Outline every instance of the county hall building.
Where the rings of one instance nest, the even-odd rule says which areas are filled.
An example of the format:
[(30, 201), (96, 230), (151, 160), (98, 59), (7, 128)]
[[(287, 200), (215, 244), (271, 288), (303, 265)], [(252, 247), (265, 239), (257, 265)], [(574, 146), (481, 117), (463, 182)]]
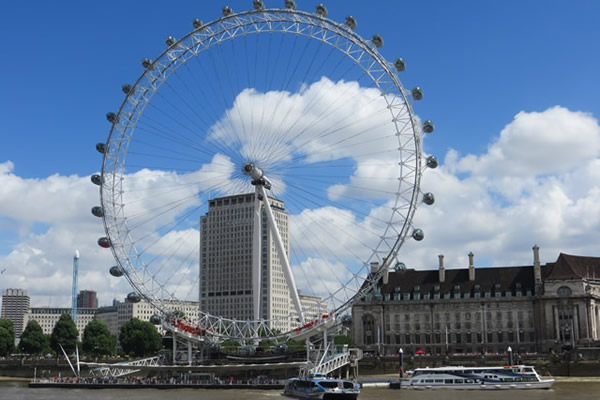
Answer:
[(365, 296), (352, 307), (352, 331), (354, 344), (366, 351), (381, 354), (397, 354), (401, 347), (406, 354), (420, 352), (431, 354), (466, 353), (504, 353), (509, 346), (516, 352), (523, 353), (559, 351), (563, 349), (599, 345), (600, 338), (600, 257), (588, 257), (560, 254), (555, 262), (541, 265), (539, 259), (539, 247), (533, 246), (533, 266), (475, 268), (473, 253), (469, 254), (469, 268), (446, 269), (443, 255), (439, 255), (439, 270), (413, 270), (398, 266), (384, 275), (378, 284), (375, 292)]

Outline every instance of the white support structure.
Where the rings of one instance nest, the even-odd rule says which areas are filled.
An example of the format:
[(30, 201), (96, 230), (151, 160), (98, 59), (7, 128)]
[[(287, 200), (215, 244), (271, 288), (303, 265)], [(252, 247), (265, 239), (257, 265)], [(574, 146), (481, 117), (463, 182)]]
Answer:
[(282, 268), (290, 293), (292, 299), (301, 322), (301, 324), (304, 324), (304, 316), (297, 288), (286, 251), (274, 218), (264, 185), (257, 185), (257, 190), (260, 189), (263, 199), (264, 206), (267, 216), (268, 222), (274, 237), (276, 247), (282, 266)]
[(261, 271), (262, 267), (261, 258), (261, 230), (262, 224), (261, 211), (260, 190), (258, 184), (255, 191), (254, 208), (253, 237), (252, 246), (252, 277), (253, 299), (253, 304), (254, 320), (257, 321), (261, 318)]
[(128, 375), (141, 371), (141, 369), (134, 367), (151, 366), (157, 366), (162, 364), (162, 356), (156, 356), (156, 357), (115, 364), (113, 364), (109, 367), (92, 368), (96, 365), (106, 365), (99, 363), (89, 363), (83, 362), (80, 364), (86, 365), (90, 367), (90, 375), (102, 377), (102, 378), (117, 377)]

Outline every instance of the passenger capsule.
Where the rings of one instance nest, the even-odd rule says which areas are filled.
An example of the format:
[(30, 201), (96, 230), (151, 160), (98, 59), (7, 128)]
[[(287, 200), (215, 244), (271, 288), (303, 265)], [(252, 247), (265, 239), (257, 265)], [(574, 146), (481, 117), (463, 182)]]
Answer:
[(123, 84), (121, 88), (123, 92), (127, 95), (129, 95), (131, 93), (132, 89), (131, 85), (127, 84)]
[(141, 299), (140, 295), (134, 292), (130, 292), (127, 296), (127, 301), (131, 303), (137, 303), (141, 301)]
[(106, 150), (106, 146), (105, 143), (97, 143), (96, 145), (96, 149), (99, 153), (104, 154), (105, 154)]
[(99, 246), (105, 248), (109, 248), (111, 245), (110, 239), (107, 237), (100, 237), (97, 242)]
[(394, 66), (396, 70), (400, 72), (405, 70), (406, 66), (406, 65), (403, 59), (401, 58), (397, 58), (394, 63)]
[(255, 346), (251, 345), (243, 345), (240, 349), (240, 354), (242, 354), (244, 356), (251, 356), (255, 354), (256, 353), (256, 349)]
[(428, 205), (430, 205), (434, 204), (435, 200), (433, 193), (429, 192), (428, 192), (423, 195), (423, 202)]
[(253, 2), (253, 6), (255, 10), (260, 11), (264, 10), (265, 9), (264, 2), (261, 0), (254, 0)]
[(103, 217), (104, 215), (102, 207), (98, 206), (94, 206), (91, 210), (92, 214), (97, 217)]
[(116, 265), (112, 267), (109, 270), (110, 275), (114, 276), (115, 277), (121, 277), (124, 275), (124, 271), (123, 270), (120, 266)]
[(173, 46), (176, 42), (176, 39), (174, 37), (170, 36), (168, 36), (165, 40), (166, 45), (169, 47)]
[(424, 232), (420, 229), (415, 229), (412, 234), (412, 236), (415, 240), (420, 241), (424, 239)]
[(226, 6), (222, 8), (222, 14), (225, 18), (226, 17), (230, 15), (233, 14), (233, 11), (231, 7), (227, 6)]
[(91, 176), (91, 180), (94, 184), (99, 186), (103, 183), (103, 179), (102, 179), (101, 175), (95, 174)]
[(288, 345), (285, 343), (278, 343), (275, 347), (275, 353), (279, 354), (283, 354), (288, 352)]
[(414, 100), (422, 100), (423, 96), (423, 92), (422, 91), (419, 87), (416, 87), (411, 90), (411, 94)]
[(285, 8), (289, 10), (296, 10), (296, 4), (294, 0), (285, 0)]
[(354, 30), (355, 30), (357, 26), (357, 23), (356, 19), (352, 16), (347, 16), (345, 20), (345, 25), (349, 27), (349, 29)]
[(383, 39), (379, 34), (375, 34), (372, 38), (372, 43), (376, 46), (374, 47), (381, 48), (383, 45)]
[(159, 315), (155, 314), (153, 314), (150, 318), (150, 323), (152, 323), (154, 325), (159, 325), (161, 322), (161, 317)]
[(343, 326), (348, 327), (352, 326), (352, 316), (348, 314), (346, 314), (341, 318), (341, 322)]
[(316, 6), (316, 14), (322, 17), (327, 17), (327, 8), (322, 4), (320, 4)]
[(426, 164), (428, 168), (430, 168), (434, 169), (438, 167), (438, 160), (433, 156), (428, 156), (426, 160)]
[(117, 115), (115, 113), (111, 112), (110, 112), (106, 114), (106, 118), (109, 122), (113, 124), (118, 123), (119, 119)]
[(423, 126), (423, 131), (427, 133), (431, 133), (433, 132), (435, 128), (434, 124), (429, 120), (427, 120), (423, 123), (422, 128)]
[(203, 26), (203, 22), (199, 19), (197, 19), (197, 18), (193, 20), (193, 26), (196, 30), (202, 27)]
[(141, 63), (142, 65), (145, 69), (149, 69), (152, 65), (152, 60), (148, 58), (144, 58)]

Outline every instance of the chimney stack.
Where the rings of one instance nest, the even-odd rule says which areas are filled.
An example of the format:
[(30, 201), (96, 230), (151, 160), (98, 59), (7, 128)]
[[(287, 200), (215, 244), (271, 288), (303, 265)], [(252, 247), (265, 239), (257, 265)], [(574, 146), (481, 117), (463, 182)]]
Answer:
[(439, 279), (440, 283), (443, 283), (445, 280), (445, 274), (444, 259), (444, 255), (440, 255), (438, 256), (439, 260)]
[(378, 271), (379, 267), (379, 263), (376, 261), (370, 263), (371, 267), (371, 274), (375, 274)]
[(474, 281), (475, 279), (475, 272), (474, 259), (474, 255), (471, 251), (468, 255), (469, 259), (469, 281)]

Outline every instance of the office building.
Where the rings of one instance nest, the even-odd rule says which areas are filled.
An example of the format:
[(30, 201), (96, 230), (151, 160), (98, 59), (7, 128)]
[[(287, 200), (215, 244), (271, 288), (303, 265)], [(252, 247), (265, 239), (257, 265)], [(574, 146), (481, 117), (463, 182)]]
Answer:
[(2, 297), (2, 305), (1, 318), (9, 320), (13, 323), (15, 330), (15, 337), (20, 338), (25, 326), (25, 316), (29, 310), (30, 304), (30, 299), (28, 291), (20, 289), (4, 289)]
[[(210, 200), (208, 212), (201, 219), (200, 292), (199, 296), (201, 309), (211, 314), (233, 319), (246, 320), (254, 320), (252, 278), (252, 267), (254, 212), (254, 203), (255, 193), (223, 197)], [(261, 213), (261, 315), (263, 319), (272, 321), (271, 327), (282, 330), (291, 330), (291, 325), (288, 317), (293, 306), (277, 250), (274, 243), (274, 237), (268, 225), (264, 208)], [(285, 210), (283, 201), (272, 198), (268, 198), (287, 254), (289, 254), (289, 216)]]
[[(29, 309), (25, 316), (25, 327), (30, 320), (34, 320), (38, 322), (44, 334), (50, 334), (53, 332), (55, 325), (63, 314), (72, 315), (72, 308), (45, 307), (35, 307)], [(77, 311), (77, 320), (75, 324), (78, 331), (78, 340), (82, 340), (85, 328), (90, 321), (94, 319), (96, 309), (84, 308), (79, 308)]]
[(98, 308), (97, 294), (95, 291), (85, 290), (80, 290), (77, 296), (77, 309), (84, 308)]

